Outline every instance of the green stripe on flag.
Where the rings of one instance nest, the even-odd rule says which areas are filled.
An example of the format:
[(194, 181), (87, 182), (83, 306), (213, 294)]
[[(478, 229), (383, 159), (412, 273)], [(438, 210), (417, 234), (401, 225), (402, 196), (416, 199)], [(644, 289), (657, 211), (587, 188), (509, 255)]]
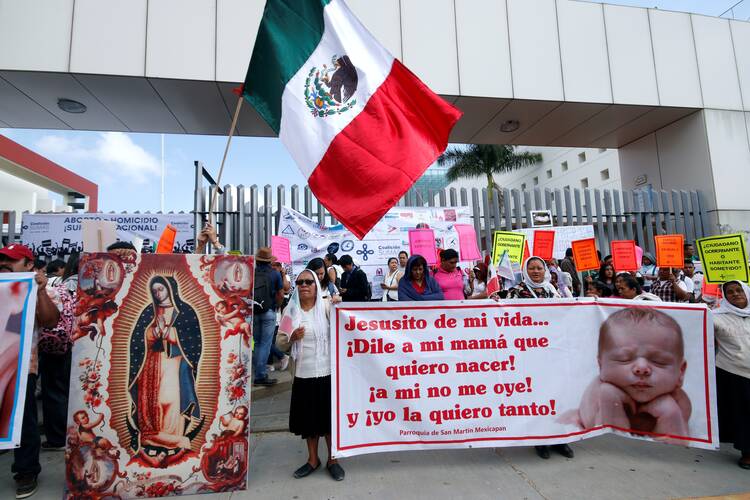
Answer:
[(267, 0), (244, 85), (244, 96), (278, 135), (280, 129), (282, 102), (282, 94), (287, 83), (307, 60), (319, 44), (324, 32), (324, 8), (332, 0)]

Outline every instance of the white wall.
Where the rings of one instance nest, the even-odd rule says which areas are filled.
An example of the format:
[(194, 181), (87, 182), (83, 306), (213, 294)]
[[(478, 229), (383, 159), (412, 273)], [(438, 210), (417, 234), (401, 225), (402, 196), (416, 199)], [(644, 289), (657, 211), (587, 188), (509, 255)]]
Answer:
[(18, 178), (4, 171), (0, 171), (0, 211), (8, 211), (12, 210), (16, 211), (16, 219), (20, 224), (20, 218), (23, 211), (54, 211), (59, 208), (62, 196), (52, 194), (47, 190), (26, 181)]

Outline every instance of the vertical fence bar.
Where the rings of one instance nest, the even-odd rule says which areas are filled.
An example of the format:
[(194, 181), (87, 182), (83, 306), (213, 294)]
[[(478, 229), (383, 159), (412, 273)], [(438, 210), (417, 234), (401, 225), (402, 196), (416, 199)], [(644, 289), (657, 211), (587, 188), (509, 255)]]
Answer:
[[(16, 211), (11, 209), (8, 213), (8, 245), (15, 243), (16, 239)], [(0, 221), (0, 228), (1, 226), (1, 219)]]
[(612, 195), (611, 191), (607, 189), (603, 191), (604, 201), (604, 209), (606, 213), (606, 219), (607, 237), (610, 242), (616, 238), (614, 229), (612, 203)]
[(639, 203), (638, 198), (638, 194), (636, 191), (632, 191), (633, 203), (633, 211), (635, 220), (636, 232), (636, 243), (643, 248), (647, 250), (645, 243), (645, 239), (643, 229), (643, 215)]
[[(195, 179), (194, 202), (194, 232), (193, 239), (197, 242), (199, 232), (203, 229), (203, 216), (200, 212), (204, 211), (202, 200), (203, 196), (202, 189), (202, 171), (203, 167), (200, 161), (194, 161), (195, 171)], [(9, 227), (9, 238), (8, 242), (9, 244), (13, 242), (10, 238), (10, 224)]]
[(520, 191), (516, 189), (511, 190), (513, 201), (513, 214), (515, 227), (511, 229), (519, 229), (523, 227), (522, 218), (522, 206), (521, 202)]
[(428, 207), (434, 207), (435, 205), (435, 194), (434, 190), (430, 189), (429, 191), (428, 189), (428, 197), (427, 204), (428, 202)]
[(620, 192), (617, 190), (613, 190), (614, 207), (615, 215), (616, 215), (615, 222), (616, 231), (617, 235), (617, 239), (626, 239), (624, 236), (624, 221), (622, 212), (621, 207)]
[(690, 191), (692, 210), (693, 220), (695, 228), (695, 238), (697, 239), (703, 237), (705, 233), (705, 229), (702, 223), (701, 210), (697, 191)]
[(600, 243), (600, 248), (606, 247), (610, 246), (604, 229), (604, 216), (602, 210), (600, 191), (596, 188), (594, 191), (595, 200), (596, 220), (596, 230), (598, 239)]
[[(483, 240), (482, 236), (481, 217), (481, 212), (479, 198), (479, 194), (477, 188), (472, 188), (471, 192), (472, 196), (472, 206), (473, 220), (475, 232), (481, 249)], [(489, 247), (485, 247), (486, 250)]]
[(675, 223), (670, 206), (669, 199), (669, 195), (667, 191), (663, 190), (661, 192), (662, 208), (664, 209), (666, 222), (666, 230), (668, 234), (675, 234)]
[(227, 240), (222, 240), (226, 248), (232, 250), (238, 250), (238, 245), (236, 218), (235, 212), (236, 188), (230, 185), (224, 186), (223, 207), (225, 212), (224, 221), (225, 219), (224, 230)]
[(304, 215), (309, 218), (312, 218), (312, 194), (310, 188), (306, 185), (303, 190), (304, 194)]
[(503, 209), (505, 220), (505, 225), (504, 227), (506, 231), (511, 231), (513, 227), (512, 224), (511, 201), (511, 197), (510, 190), (504, 187), (503, 192)]
[(492, 229), (491, 216), (491, 212), (489, 208), (488, 193), (487, 188), (483, 188), (482, 191), (483, 214), (483, 218), (485, 229), (485, 235), (487, 248), (492, 249), (492, 236), (493, 234)]
[(285, 193), (285, 186), (282, 184), (277, 187), (276, 207), (277, 207), (275, 216), (273, 232), (272, 234), (277, 235), (279, 234), (282, 217), (282, 209), (285, 205), (286, 200)]
[(264, 242), (263, 246), (270, 246), (271, 236), (273, 233), (273, 223), (272, 219), (273, 211), (273, 193), (271, 185), (264, 185), (264, 222), (265, 226), (264, 235)]
[(576, 210), (576, 225), (583, 225), (583, 214), (581, 200), (581, 192), (577, 187), (574, 191), (574, 199)]
[(684, 212), (685, 223), (686, 231), (686, 242), (695, 242), (695, 230), (687, 191), (681, 190), (680, 195)]
[(663, 219), (664, 215), (664, 211), (661, 202), (661, 198), (660, 194), (657, 190), (653, 201), (655, 221), (655, 234), (660, 235), (665, 233), (664, 228), (666, 223)]
[(238, 214), (237, 215), (236, 223), (237, 243), (235, 248), (243, 254), (247, 255), (249, 253), (248, 248), (248, 235), (246, 213), (247, 195), (247, 191), (244, 185), (237, 185), (237, 200), (236, 205)]
[(675, 228), (677, 233), (685, 234), (685, 226), (684, 219), (682, 213), (680, 200), (679, 193), (675, 190), (671, 191), (672, 204), (675, 220)]
[(325, 219), (324, 208), (321, 202), (317, 200), (316, 201), (316, 218), (319, 225), (324, 225), (325, 223)]
[(454, 207), (458, 206), (458, 203), (457, 192), (456, 188), (451, 187), (449, 190), (449, 198), (450, 206)]
[(698, 206), (700, 211), (703, 230), (703, 237), (710, 236), (714, 233), (714, 228), (712, 228), (710, 222), (709, 217), (706, 211), (707, 203), (706, 205), (705, 197), (702, 191), (697, 191), (698, 199)]
[(574, 216), (573, 205), (571, 199), (571, 191), (569, 187), (565, 187), (563, 190), (564, 201), (565, 205), (566, 219), (566, 225), (571, 226), (575, 225), (574, 220)]
[(540, 188), (536, 187), (535, 187), (533, 191), (534, 195), (534, 210), (542, 210), (542, 201), (541, 192)]
[(564, 214), (562, 206), (563, 201), (562, 197), (562, 193), (560, 189), (554, 189), (554, 201), (557, 219), (557, 225), (565, 225), (564, 220)]
[(654, 253), (654, 228), (653, 217), (654, 210), (650, 192), (645, 192), (643, 197), (644, 201), (646, 236), (646, 241), (643, 241), (644, 245), (641, 245), (644, 250)]
[(290, 189), (290, 204), (292, 209), (299, 212), (299, 185), (293, 184)]
[(446, 196), (446, 192), (444, 189), (440, 189), (438, 193), (439, 201), (439, 206), (442, 207), (446, 207), (447, 205)]
[(468, 196), (467, 189), (465, 188), (461, 188), (460, 191), (460, 198), (461, 206), (468, 206)]
[(634, 218), (630, 208), (630, 200), (628, 191), (623, 191), (623, 206), (625, 218), (624, 217), (625, 223), (626, 239), (634, 240), (634, 233), (633, 228), (634, 222)]
[(526, 222), (526, 227), (531, 227), (531, 193), (525, 190), (523, 192), (524, 210)]
[(260, 246), (259, 243), (259, 226), (260, 228), (258, 213), (259, 202), (258, 189), (257, 185), (252, 185), (249, 190), (250, 192), (250, 205), (249, 209), (250, 219), (249, 223), (250, 237), (250, 253), (255, 253)]

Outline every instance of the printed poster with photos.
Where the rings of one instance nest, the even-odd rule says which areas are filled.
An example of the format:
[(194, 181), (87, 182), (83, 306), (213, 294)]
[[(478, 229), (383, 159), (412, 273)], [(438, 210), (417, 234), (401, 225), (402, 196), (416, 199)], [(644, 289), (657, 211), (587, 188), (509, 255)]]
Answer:
[(9, 449), (20, 446), (28, 373), (30, 365), (37, 288), (33, 273), (8, 273), (0, 273), (0, 396), (0, 449)]
[(252, 306), (254, 258), (245, 256), (125, 254), (85, 254), (80, 262), (77, 316), (69, 401), (65, 475), (67, 498), (136, 498), (245, 490), (248, 467), (248, 427), (249, 421)]

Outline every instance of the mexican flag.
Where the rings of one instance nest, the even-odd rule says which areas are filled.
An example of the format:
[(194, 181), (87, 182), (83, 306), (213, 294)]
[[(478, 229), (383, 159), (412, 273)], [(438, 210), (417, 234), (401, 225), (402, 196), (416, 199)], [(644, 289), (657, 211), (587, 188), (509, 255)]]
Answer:
[(330, 212), (361, 239), (405, 193), (447, 146), (448, 135), (462, 113), (436, 95), (400, 62), (384, 49), (351, 12), (343, 0), (267, 0), (243, 90), (244, 96), (279, 136), (305, 176), (314, 195)]

